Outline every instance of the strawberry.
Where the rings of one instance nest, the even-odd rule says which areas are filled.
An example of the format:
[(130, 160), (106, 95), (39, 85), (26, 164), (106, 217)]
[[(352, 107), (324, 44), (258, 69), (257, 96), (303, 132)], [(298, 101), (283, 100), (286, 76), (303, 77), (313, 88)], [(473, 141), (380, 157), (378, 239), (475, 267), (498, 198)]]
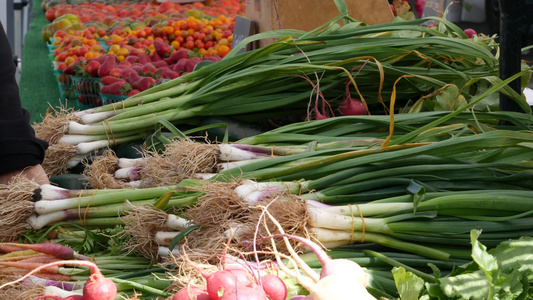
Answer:
[(122, 73), (122, 69), (118, 68), (113, 68), (115, 69), (112, 69), (109, 75), (110, 76), (116, 77), (120, 77), (121, 73)]
[(117, 62), (115, 56), (109, 55), (108, 57), (98, 70), (98, 75), (101, 79), (102, 78), (109, 75), (111, 71), (112, 70), (117, 66)]
[(91, 77), (98, 77), (98, 71), (102, 64), (97, 60), (95, 59), (93, 59), (86, 64), (84, 68), (85, 72)]
[(155, 40), (153, 43), (154, 46), (157, 53), (162, 57), (166, 56), (170, 53), (171, 49), (170, 45), (164, 42), (159, 40)]
[(139, 53), (138, 63), (142, 64), (143, 65), (149, 62), (151, 62), (151, 58), (150, 57), (147, 53), (143, 52), (140, 55)]
[(131, 85), (134, 89), (139, 89), (137, 90), (143, 91), (149, 89), (152, 85), (156, 83), (156, 81), (155, 79), (150, 77), (140, 76), (140, 78), (133, 82)]
[(152, 62), (154, 62), (161, 61), (162, 59), (161, 55), (156, 51), (154, 51), (150, 57)]
[(174, 79), (180, 76), (180, 74), (178, 72), (170, 70), (169, 73), (168, 71), (164, 77), (170, 79)]
[(151, 63), (148, 63), (144, 65), (141, 71), (141, 74), (147, 75), (154, 76), (157, 71), (157, 69), (155, 65)]
[(173, 70), (180, 73), (186, 71), (186, 63), (188, 60), (188, 58), (182, 58), (174, 65)]
[(163, 61), (169, 66), (175, 63), (175, 62), (170, 59), (170, 57), (166, 57), (168, 58), (164, 58)]
[(129, 73), (125, 79), (127, 82), (133, 85), (133, 83), (141, 78), (143, 76), (140, 76), (137, 72), (133, 71), (134, 72)]
[(157, 68), (168, 67), (167, 61), (166, 63), (164, 60), (159, 61), (153, 62), (153, 65)]
[(137, 56), (130, 55), (126, 57), (126, 61), (130, 62), (132, 65), (138, 61), (139, 57)]
[(200, 62), (201, 62), (201, 59), (197, 57), (193, 57), (189, 58), (185, 64), (185, 65), (187, 72), (191, 72), (193, 71), (195, 66)]
[(132, 89), (132, 90), (128, 92), (127, 96), (130, 97), (135, 95), (141, 92), (141, 91), (136, 89)]
[(115, 82), (111, 84), (102, 86), (100, 90), (101, 94), (120, 95), (127, 95), (127, 94), (131, 89), (131, 85), (127, 83), (124, 81), (120, 82), (119, 80), (119, 82)]
[(189, 57), (187, 49), (180, 48), (180, 49), (172, 53), (169, 58), (175, 63), (179, 61), (179, 60), (183, 58), (187, 58)]
[(109, 85), (116, 82), (121, 82), (125, 83), (127, 82), (123, 79), (111, 76), (104, 76), (106, 77), (102, 77), (101, 81), (103, 85)]

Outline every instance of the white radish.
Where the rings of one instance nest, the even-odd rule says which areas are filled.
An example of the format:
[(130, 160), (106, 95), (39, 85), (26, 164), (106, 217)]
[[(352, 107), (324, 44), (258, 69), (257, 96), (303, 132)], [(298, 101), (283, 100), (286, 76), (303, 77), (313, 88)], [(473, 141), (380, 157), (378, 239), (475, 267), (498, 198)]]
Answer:
[[(375, 299), (366, 289), (367, 281), (367, 276), (363, 268), (353, 261), (346, 259), (331, 259), (323, 249), (317, 244), (309, 239), (284, 233), (283, 228), (266, 209), (265, 213), (276, 226), (281, 233), (276, 235), (271, 235), (270, 238), (283, 237), (291, 255), (297, 266), (301, 267), (310, 278), (298, 276), (293, 276), (297, 281), (309, 291), (312, 300), (318, 300)], [(288, 238), (298, 241), (313, 251), (322, 266), (319, 281), (306, 271), (308, 267), (304, 261), (298, 256), (287, 241)], [(279, 253), (276, 256), (280, 268), (290, 275), (294, 273), (285, 271), (287, 268), (283, 264), (279, 258)], [(275, 251), (275, 243), (273, 247)]]

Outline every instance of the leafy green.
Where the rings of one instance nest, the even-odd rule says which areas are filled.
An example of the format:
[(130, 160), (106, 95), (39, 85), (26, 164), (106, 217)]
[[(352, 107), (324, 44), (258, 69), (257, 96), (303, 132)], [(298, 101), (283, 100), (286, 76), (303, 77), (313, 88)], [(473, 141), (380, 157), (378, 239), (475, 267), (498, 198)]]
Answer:
[(533, 241), (533, 237), (523, 237), (517, 240), (511, 240), (503, 242), (496, 247), (488, 251), (478, 240), (481, 231), (475, 230), (471, 231), (472, 254), (473, 262), (460, 268), (452, 275), (441, 278), (437, 284), (429, 284), (428, 290), (431, 296), (439, 298), (443, 295), (448, 299), (470, 299), (474, 300), (507, 299), (526, 299), (530, 289), (528, 276), (533, 270), (533, 256), (531, 252)]
[(403, 267), (395, 267), (392, 271), (397, 288), (399, 293), (402, 300), (414, 300), (418, 299), (420, 294), (424, 287), (424, 280), (419, 277), (411, 272), (407, 272)]

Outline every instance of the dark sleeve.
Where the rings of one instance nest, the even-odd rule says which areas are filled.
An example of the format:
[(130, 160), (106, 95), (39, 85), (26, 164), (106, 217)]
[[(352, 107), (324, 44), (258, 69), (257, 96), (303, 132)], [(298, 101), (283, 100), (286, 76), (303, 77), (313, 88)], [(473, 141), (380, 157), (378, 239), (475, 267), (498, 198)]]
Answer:
[(30, 119), (29, 112), (22, 108), (18, 86), (15, 76), (16, 69), (13, 59), (11, 48), (2, 24), (0, 22), (0, 131), (0, 174), (30, 166), (42, 163), (45, 151), (48, 146), (46, 142), (36, 138), (35, 133), (29, 122)]

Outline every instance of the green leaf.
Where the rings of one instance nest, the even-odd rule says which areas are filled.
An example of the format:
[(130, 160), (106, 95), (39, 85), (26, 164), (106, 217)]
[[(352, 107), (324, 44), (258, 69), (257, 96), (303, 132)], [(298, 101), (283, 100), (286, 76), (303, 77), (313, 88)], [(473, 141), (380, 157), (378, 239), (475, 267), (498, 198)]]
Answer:
[(412, 180), (407, 188), (408, 192), (413, 195), (413, 213), (415, 213), (419, 203), (424, 200), (426, 191), (424, 186), (420, 185)]
[(184, 239), (187, 235), (196, 230), (200, 228), (198, 225), (192, 225), (183, 230), (177, 235), (173, 238), (169, 246), (170, 251), (172, 251), (178, 243)]
[(404, 268), (400, 267), (395, 267), (392, 271), (395, 283), (399, 293), (400, 299), (405, 300), (418, 300), (419, 296), (422, 291), (424, 287), (424, 280), (410, 272), (407, 272)]

